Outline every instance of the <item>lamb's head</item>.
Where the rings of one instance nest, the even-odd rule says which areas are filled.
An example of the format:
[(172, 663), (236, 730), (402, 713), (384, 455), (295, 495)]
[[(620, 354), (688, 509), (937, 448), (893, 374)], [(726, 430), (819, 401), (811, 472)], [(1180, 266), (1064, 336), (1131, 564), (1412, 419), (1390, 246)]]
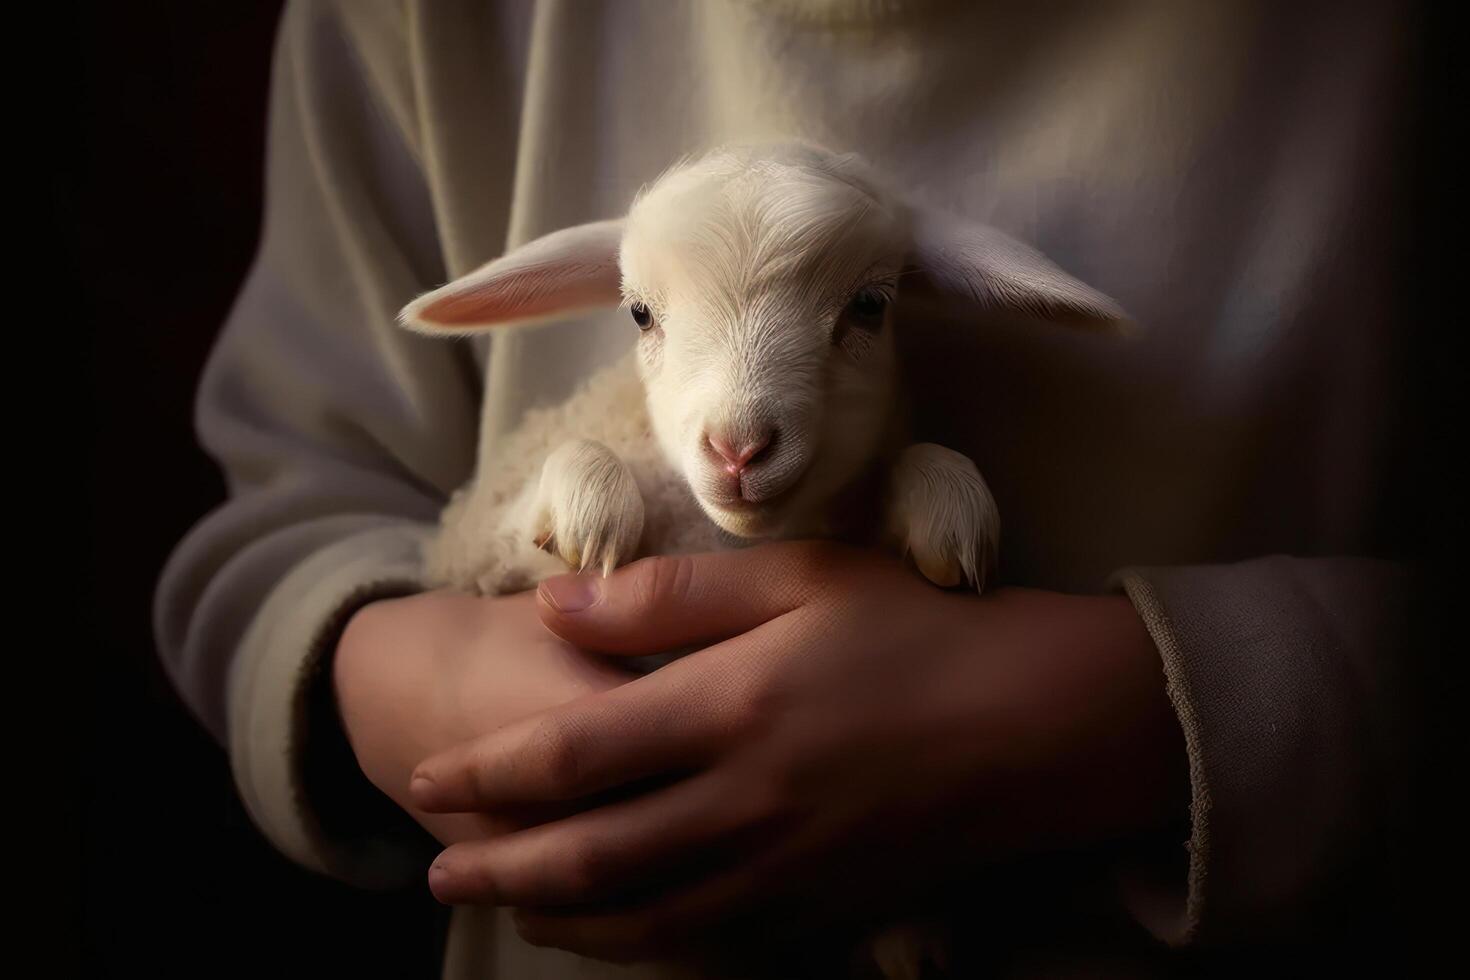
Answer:
[(620, 247), (621, 289), (631, 317), (639, 329), (638, 350), (653, 426), (666, 455), (682, 472), (708, 515), (728, 531), (745, 537), (772, 534), (819, 506), (855, 477), (874, 455), (891, 412), (894, 366), (889, 310), (906, 252), (902, 210), (870, 180), (856, 160), (787, 145), (718, 152), (668, 173), (639, 196), (626, 220)]
[(752, 538), (775, 534), (814, 511), (867, 467), (880, 448), (893, 405), (895, 362), (891, 311), (904, 270), (920, 267), (934, 284), (973, 304), (1019, 306), (1049, 317), (1099, 324), (1120, 324), (1122, 316), (1109, 300), (1062, 272), (1037, 253), (991, 229), (912, 207), (890, 193), (859, 159), (798, 143), (724, 149), (673, 168), (640, 193), (625, 219), (583, 225), (547, 235), (408, 305), (401, 318), (407, 327), (431, 333), (463, 333), (501, 324), (535, 321), (623, 301), (637, 345), (652, 425), (662, 448), (713, 520), (731, 533)]

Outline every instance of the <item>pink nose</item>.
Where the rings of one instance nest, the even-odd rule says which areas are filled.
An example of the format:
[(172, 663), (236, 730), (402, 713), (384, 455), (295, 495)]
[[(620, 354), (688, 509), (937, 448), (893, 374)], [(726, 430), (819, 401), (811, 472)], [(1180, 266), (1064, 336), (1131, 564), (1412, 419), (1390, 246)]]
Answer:
[(763, 453), (771, 443), (775, 430), (767, 430), (754, 438), (745, 441), (735, 448), (736, 444), (722, 435), (715, 433), (709, 433), (706, 438), (709, 445), (724, 461), (726, 471), (733, 476), (737, 476)]

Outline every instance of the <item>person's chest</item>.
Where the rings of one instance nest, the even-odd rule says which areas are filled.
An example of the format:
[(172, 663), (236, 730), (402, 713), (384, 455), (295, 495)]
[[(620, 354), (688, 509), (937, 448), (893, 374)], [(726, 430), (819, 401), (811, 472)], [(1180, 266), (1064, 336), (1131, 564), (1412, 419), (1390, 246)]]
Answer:
[[(798, 136), (864, 155), (917, 198), (986, 221), (1036, 245), (1070, 272), (1117, 298), (1143, 328), (1145, 340), (1125, 346), (1080, 342), (1042, 325), (899, 323), (924, 437), (946, 442), (978, 461), (1001, 505), (1006, 579), (1087, 589), (1118, 564), (1221, 560), (1262, 550), (1350, 550), (1367, 519), (1372, 446), (1357, 409), (1335, 389), (1374, 378), (1372, 366), (1387, 341), (1383, 286), (1361, 278), (1375, 259), (1368, 202), (1384, 200), (1375, 158), (1380, 118), (1362, 106), (1392, 106), (1380, 88), (1389, 53), (1372, 15), (1337, 18), (1331, 44), (1304, 47), (1318, 25), (1301, 16), (1168, 4), (1068, 5), (1064, 13), (999, 13), (989, 4), (867, 28), (833, 30), (793, 24), (754, 5), (717, 0), (694, 6), (540, 3), (530, 21), (526, 76), (517, 94), (515, 137), (504, 214), (487, 216), (470, 194), (457, 207), (452, 188), (475, 186), (460, 172), (446, 180), (446, 240), (479, 243), (449, 258), (465, 268), (541, 233), (623, 212), (640, 187), (680, 157), (721, 142)], [(516, 423), (526, 407), (564, 398), (580, 380), (627, 349), (635, 334), (624, 313), (612, 311), (481, 341), (478, 352), (487, 373), (483, 448)], [(469, 125), (503, 98), (467, 88), (439, 110)]]

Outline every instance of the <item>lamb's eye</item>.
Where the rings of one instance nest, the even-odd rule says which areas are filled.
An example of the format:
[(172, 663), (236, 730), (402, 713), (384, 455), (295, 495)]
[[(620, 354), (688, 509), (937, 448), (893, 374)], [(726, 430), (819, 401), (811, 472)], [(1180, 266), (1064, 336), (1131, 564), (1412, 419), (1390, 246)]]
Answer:
[(876, 289), (866, 288), (856, 293), (848, 304), (847, 314), (857, 325), (869, 329), (875, 330), (880, 326), (888, 301), (887, 295)]
[(638, 326), (640, 330), (646, 331), (652, 326), (653, 320), (650, 310), (645, 304), (639, 303), (634, 303), (631, 307), (632, 318)]

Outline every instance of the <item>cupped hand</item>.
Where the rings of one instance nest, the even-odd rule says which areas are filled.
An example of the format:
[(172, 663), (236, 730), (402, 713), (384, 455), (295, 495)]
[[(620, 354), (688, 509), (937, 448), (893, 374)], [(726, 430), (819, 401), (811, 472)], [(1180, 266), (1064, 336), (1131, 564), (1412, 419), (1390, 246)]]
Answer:
[(937, 590), (889, 557), (825, 544), (789, 543), (720, 554), (644, 560), (609, 577), (567, 576), (542, 583), (538, 612), (550, 631), (579, 648), (620, 657), (695, 645), (703, 648), (645, 677), (540, 712), (426, 760), (414, 773), (409, 798), (422, 811), (442, 814), (494, 812), (527, 805), (586, 805), (577, 813), (504, 835), (452, 845), (430, 869), (431, 887), (443, 901), (514, 905), (526, 939), (612, 960), (663, 955), (756, 909), (792, 909), (805, 920), (875, 914), (995, 859), (1162, 826), (1179, 816), (1188, 800), (1182, 734), (1165, 695), (1161, 662), (1128, 600), (1005, 589), (982, 598)]
[(633, 676), (603, 658), (584, 654), (543, 628), (533, 592), (494, 599), (439, 592), (372, 603), (355, 613), (339, 641), (333, 661), (335, 691), (348, 739), (366, 776), (442, 842), (482, 838), (519, 822), (484, 814), (435, 815), (416, 809), (408, 795), (409, 774), (424, 758), (538, 711), (615, 687)]

